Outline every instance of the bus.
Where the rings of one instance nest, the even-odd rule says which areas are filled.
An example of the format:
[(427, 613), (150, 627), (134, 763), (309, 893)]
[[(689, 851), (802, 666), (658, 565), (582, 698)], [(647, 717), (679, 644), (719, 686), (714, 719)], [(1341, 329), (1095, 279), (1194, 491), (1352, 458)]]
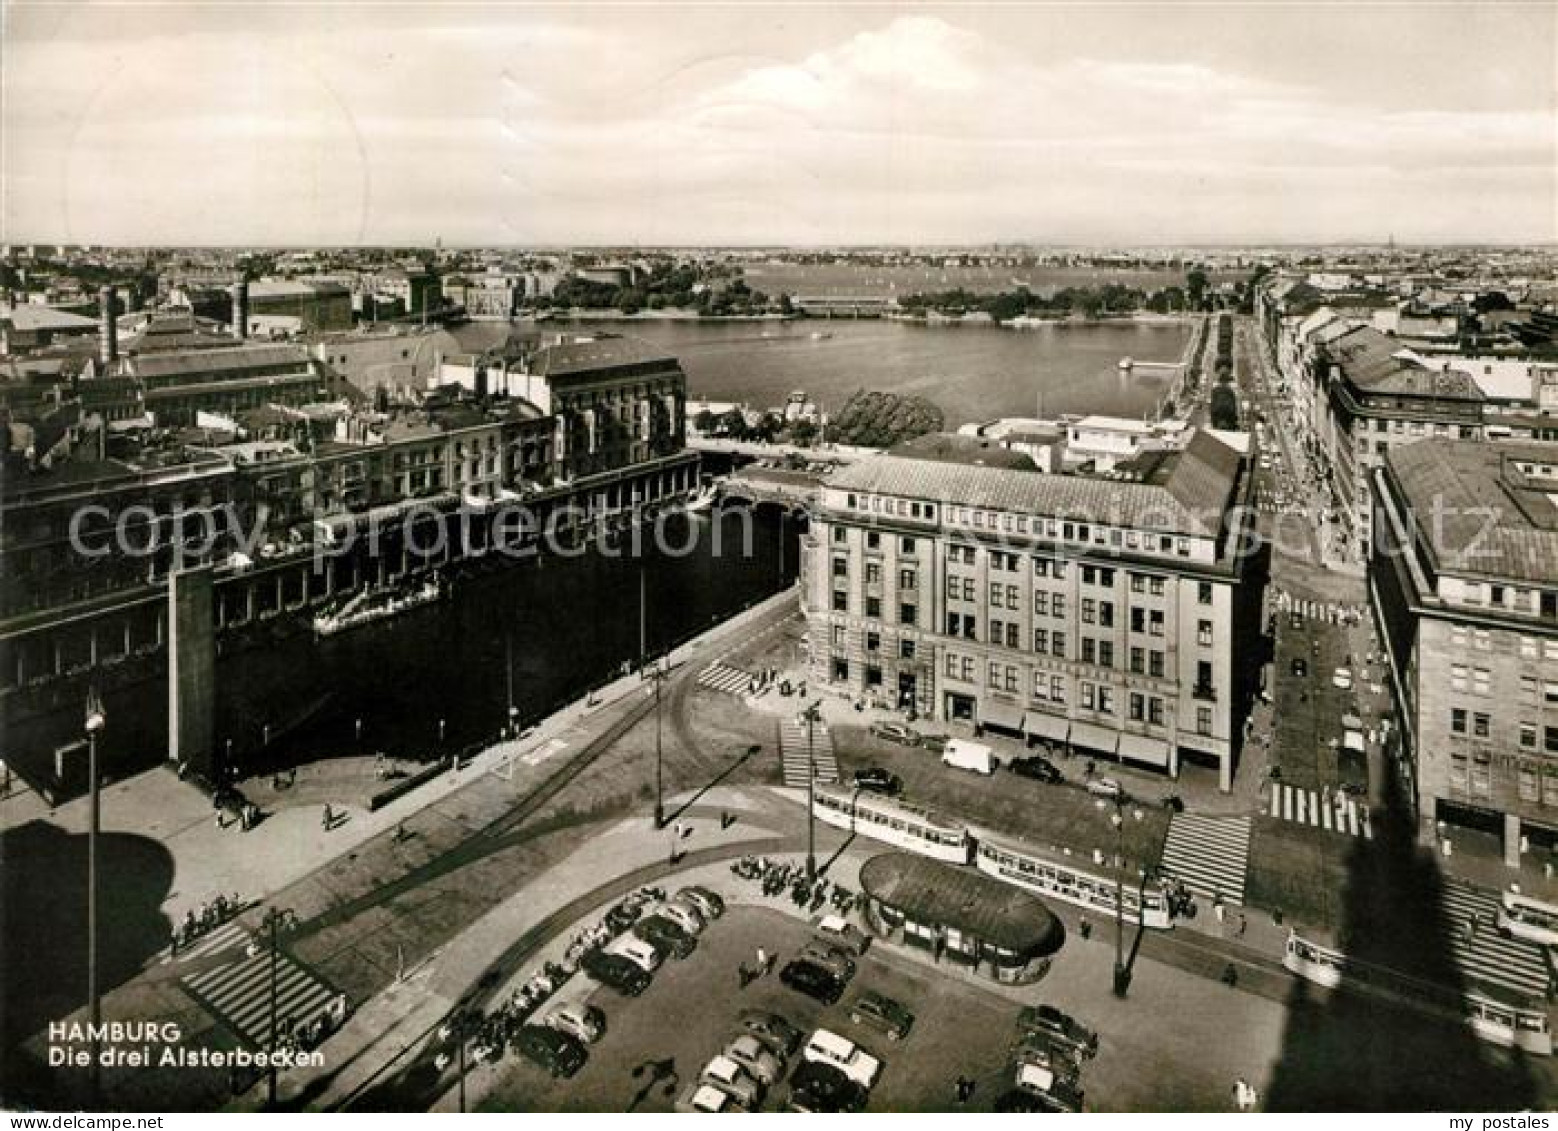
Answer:
[(1446, 989), (1425, 983), (1396, 972), (1354, 960), (1341, 951), (1304, 939), (1290, 930), (1282, 963), (1289, 971), (1319, 985), (1333, 988), (1345, 984), (1376, 988), (1396, 997), (1406, 997), (1429, 1005), (1452, 1008), (1463, 1015), (1476, 1038), (1501, 1047), (1516, 1048), (1535, 1055), (1550, 1056), (1553, 1050), (1546, 1009), (1513, 1005), (1476, 992), (1464, 992), (1457, 1003)]
[(1503, 895), (1497, 914), (1497, 928), (1504, 934), (1548, 947), (1558, 946), (1558, 906), (1507, 890)]
[(856, 832), (916, 853), (944, 861), (967, 865), (970, 861), (972, 839), (966, 826), (938, 815), (930, 810), (910, 803), (869, 792), (819, 784), (814, 787), (814, 813), (819, 820), (852, 833)]
[(981, 871), (1007, 883), (1109, 916), (1115, 916), (1117, 909), (1116, 892), (1120, 891), (1123, 916), (1150, 928), (1164, 930), (1172, 928), (1167, 897), (1158, 887), (1144, 883), (1119, 886), (1114, 878), (1096, 875), (1018, 841), (982, 835), (977, 846), (975, 865)]

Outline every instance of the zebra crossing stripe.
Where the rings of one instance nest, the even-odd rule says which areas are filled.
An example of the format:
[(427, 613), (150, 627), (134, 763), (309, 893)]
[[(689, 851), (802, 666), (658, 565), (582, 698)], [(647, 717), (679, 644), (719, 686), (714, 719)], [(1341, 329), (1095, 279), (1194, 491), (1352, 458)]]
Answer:
[(1505, 988), (1535, 999), (1545, 998), (1551, 974), (1546, 949), (1538, 944), (1500, 934), (1493, 925), (1499, 903), (1493, 894), (1454, 880), (1446, 880), (1442, 892), (1442, 919), (1449, 936), (1451, 954), (1467, 980)]
[(229, 922), (174, 954), (169, 950), (163, 959), (164, 963), (191, 959), (247, 943), (250, 937), (247, 931), (236, 922)]
[(1373, 836), (1367, 807), (1342, 791), (1332, 794), (1328, 802), (1313, 790), (1296, 787), (1283, 783), (1273, 783), (1268, 811), (1272, 817), (1372, 840)]
[(1227, 903), (1242, 905), (1247, 870), (1250, 824), (1248, 818), (1226, 818), (1206, 817), (1193, 814), (1176, 814), (1172, 819), (1160, 863), (1162, 872), (1178, 878), (1193, 891), (1208, 898), (1220, 896)]
[(700, 686), (708, 687), (716, 691), (732, 694), (741, 694), (749, 687), (753, 677), (751, 673), (716, 660), (701, 672), (697, 681)]
[[(242, 1039), (261, 1048), (271, 1040), (271, 955), (263, 953), (184, 978), (183, 985), (211, 1013), (230, 1027)], [(276, 1016), (278, 1020), (291, 1020), (294, 1025), (306, 1025), (329, 1007), (336, 995), (333, 989), (287, 954), (283, 953), (276, 958)]]

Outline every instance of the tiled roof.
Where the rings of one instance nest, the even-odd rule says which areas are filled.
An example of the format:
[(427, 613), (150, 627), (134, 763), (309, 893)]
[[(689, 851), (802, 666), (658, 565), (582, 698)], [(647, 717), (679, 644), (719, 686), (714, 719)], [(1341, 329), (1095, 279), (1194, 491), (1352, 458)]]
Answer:
[(1435, 397), (1445, 399), (1480, 401), (1484, 397), (1473, 380), (1458, 370), (1443, 371), (1429, 368), (1411, 357), (1397, 341), (1367, 326), (1361, 326), (1330, 341), (1325, 347), (1326, 355), (1340, 366), (1347, 379), (1356, 387), (1365, 392)]
[(1558, 470), (1558, 443), (1484, 443), (1430, 439), (1390, 449), (1386, 458), (1413, 513), (1423, 542), (1437, 567), (1448, 572), (1535, 583), (1558, 584), (1558, 508), (1546, 484), (1519, 471), (1518, 462), (1544, 464)]
[(853, 491), (1037, 515), (1083, 518), (1096, 522), (1165, 533), (1213, 536), (1219, 530), (1238, 464), (1238, 456), (1215, 439), (1203, 434), (1193, 439), (1189, 448), (1164, 460), (1150, 482), (1142, 483), (881, 455), (845, 467), (826, 480), (828, 486)]
[(129, 362), (131, 371), (141, 378), (291, 365), (301, 370), (307, 368), (310, 356), (303, 347), (289, 344), (275, 345), (266, 344), (138, 355)]
[(532, 372), (545, 376), (557, 376), (655, 362), (676, 365), (675, 359), (663, 350), (635, 337), (606, 337), (588, 341), (548, 346), (538, 351), (532, 362)]
[(23, 303), (12, 307), (0, 306), (0, 321), (9, 322), (17, 331), (26, 332), (73, 330), (88, 330), (96, 326), (96, 319), (38, 304)]

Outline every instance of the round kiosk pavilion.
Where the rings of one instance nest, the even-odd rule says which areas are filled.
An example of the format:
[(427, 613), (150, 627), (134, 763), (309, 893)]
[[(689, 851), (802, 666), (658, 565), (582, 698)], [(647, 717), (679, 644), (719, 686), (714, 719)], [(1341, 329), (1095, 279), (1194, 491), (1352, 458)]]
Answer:
[(1064, 942), (1064, 927), (1040, 900), (1027, 892), (974, 871), (909, 853), (895, 852), (872, 857), (860, 869), (860, 881), (866, 900), (864, 920), (873, 931), (889, 941), (928, 950), (938, 960), (962, 965), (998, 982), (1019, 983), (1037, 980), (1049, 969), (1049, 958)]

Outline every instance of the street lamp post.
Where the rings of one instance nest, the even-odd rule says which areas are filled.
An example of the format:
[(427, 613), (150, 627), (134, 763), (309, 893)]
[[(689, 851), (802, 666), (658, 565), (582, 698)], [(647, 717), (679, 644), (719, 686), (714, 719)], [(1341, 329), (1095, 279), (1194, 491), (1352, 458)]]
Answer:
[(87, 942), (88, 992), (90, 1006), (91, 1060), (90, 1081), (94, 1103), (100, 1102), (101, 1058), (100, 1038), (101, 1014), (98, 962), (98, 843), (100, 828), (100, 780), (98, 754), (98, 737), (106, 725), (106, 713), (96, 689), (92, 687), (87, 698), (84, 725), (88, 741), (89, 808), (88, 871), (88, 938)]
[(659, 658), (651, 668), (647, 661), (647, 584), (645, 571), (641, 565), (639, 574), (640, 588), (640, 678), (652, 680), (654, 688), (655, 730), (655, 794), (654, 827), (657, 831), (665, 826), (663, 791), (663, 741), (662, 684), (668, 674)]
[(270, 1054), (267, 1083), (268, 1106), (273, 1110), (277, 1104), (278, 1077), (276, 1059), (279, 1020), (278, 1016), (279, 940), (280, 932), (295, 923), (295, 916), (291, 909), (268, 908), (260, 924), (268, 936), (269, 960), (268, 1006), (269, 1022), (268, 1050)]
[(1115, 863), (1116, 897), (1115, 920), (1116, 930), (1113, 975), (1113, 993), (1122, 999), (1126, 996), (1131, 978), (1130, 972), (1124, 962), (1123, 936), (1124, 926), (1123, 903), (1124, 836), (1123, 797), (1116, 796), (1114, 803), (1114, 811), (1110, 819), (1117, 832), (1117, 851)]
[(814, 726), (820, 719), (819, 709), (820, 699), (808, 705), (801, 714), (807, 725), (808, 763), (807, 864), (807, 882), (814, 881), (816, 874), (815, 841), (815, 786), (816, 772), (814, 746)]

